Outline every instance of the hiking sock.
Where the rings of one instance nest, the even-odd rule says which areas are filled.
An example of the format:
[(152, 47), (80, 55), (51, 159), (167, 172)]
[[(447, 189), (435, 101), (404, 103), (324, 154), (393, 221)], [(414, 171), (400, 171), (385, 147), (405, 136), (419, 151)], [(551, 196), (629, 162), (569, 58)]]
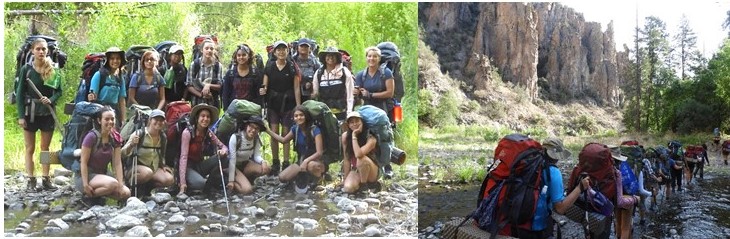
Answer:
[(272, 160), (272, 164), (270, 174), (268, 175), (273, 176), (277, 176), (279, 174), (280, 168), (280, 160), (275, 158), (275, 159)]
[(50, 176), (43, 176), (42, 183), (42, 188), (45, 190), (54, 190), (58, 188), (54, 185), (53, 184), (50, 179)]
[(26, 189), (30, 191), (35, 191), (37, 190), (36, 186), (37, 186), (36, 178), (34, 177), (27, 177), (28, 182), (27, 183), (27, 187)]
[(392, 166), (389, 164), (387, 164), (383, 167), (384, 171), (384, 178), (387, 179), (391, 179), (393, 176)]
[(325, 171), (323, 175), (323, 179), (327, 182), (329, 182), (333, 181), (333, 179), (331, 175), (329, 173), (329, 164), (325, 164)]

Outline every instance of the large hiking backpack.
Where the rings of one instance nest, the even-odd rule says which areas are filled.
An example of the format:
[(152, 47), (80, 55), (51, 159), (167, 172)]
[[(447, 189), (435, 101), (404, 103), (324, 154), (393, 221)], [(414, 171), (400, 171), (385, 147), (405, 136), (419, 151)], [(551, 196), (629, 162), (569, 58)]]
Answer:
[(181, 144), (180, 137), (183, 131), (189, 124), (189, 115), (192, 109), (190, 103), (186, 101), (175, 101), (166, 105), (165, 115), (166, 123), (166, 132), (168, 147), (166, 147), (165, 160), (166, 165), (177, 167), (177, 162), (179, 158)]
[(723, 153), (730, 153), (730, 140), (725, 140), (722, 144), (722, 149)]
[(387, 113), (381, 109), (371, 105), (363, 105), (357, 109), (368, 128), (377, 138), (377, 144), (379, 149), (378, 157), (375, 161), (380, 166), (382, 166), (390, 160), (392, 151), (395, 147), (394, 142), (394, 136)]
[[(351, 56), (347, 51), (340, 49), (337, 50), (340, 52), (342, 59), (342, 63), (346, 68), (352, 72), (352, 61)], [(323, 64), (324, 66), (324, 63)]]
[(252, 116), (261, 116), (261, 106), (255, 103), (241, 99), (234, 99), (229, 106), (221, 118), (211, 127), (211, 131), (214, 131), (219, 140), (225, 144), (229, 142), (231, 135), (235, 133), (242, 122), (249, 119)]
[(16, 55), (15, 78), (13, 86), (13, 90), (8, 96), (8, 101), (14, 104), (16, 99), (15, 94), (19, 80), (21, 80), (19, 74), (22, 67), (27, 64), (32, 64), (33, 59), (32, 46), (32, 42), (39, 38), (43, 38), (47, 43), (48, 50), (46, 55), (55, 63), (58, 68), (63, 68), (67, 60), (67, 55), (63, 52), (60, 49), (58, 41), (54, 38), (48, 36), (40, 35), (32, 35), (27, 37), (25, 41)]
[(392, 42), (382, 42), (377, 45), (377, 48), (381, 50), (381, 59), (380, 61), (381, 67), (386, 67), (392, 71), (393, 75), (395, 81), (394, 98), (401, 102), (403, 96), (405, 92), (404, 87), (404, 83), (401, 70), (400, 69), (400, 54), (396, 45)]
[(201, 57), (202, 55), (203, 46), (202, 43), (207, 39), (209, 39), (213, 41), (216, 45), (218, 44), (218, 40), (217, 36), (213, 35), (199, 35), (194, 38), (193, 53), (193, 58), (191, 59), (197, 59)]
[[(102, 68), (106, 61), (106, 55), (103, 53), (90, 53), (85, 56), (85, 59), (82, 65), (82, 73), (80, 77), (80, 80), (77, 93), (73, 103), (77, 103), (83, 101), (87, 101), (87, 96), (91, 87), (90, 84), (92, 78), (96, 72), (98, 72)], [(100, 77), (100, 82), (102, 82), (106, 77), (105, 73), (109, 74), (105, 71), (101, 71), (102, 75)], [(100, 91), (104, 84), (102, 83), (100, 83), (99, 87)], [(96, 92), (97, 94), (100, 92)]]
[[(154, 48), (159, 54), (159, 60), (158, 64), (157, 69), (160, 74), (164, 76), (167, 70), (171, 67), (170, 62), (170, 57), (171, 53), (169, 52), (170, 48), (174, 45), (178, 45), (176, 42), (172, 41), (165, 41), (158, 43)], [(181, 61), (183, 65), (185, 65), (184, 56)]]
[[(313, 122), (320, 130), (323, 137), (324, 148), (324, 152), (321, 158), (324, 163), (328, 164), (342, 160), (342, 152), (340, 138), (340, 132), (337, 119), (326, 104), (313, 100), (308, 100), (301, 104), (303, 105), (312, 116)], [(293, 145), (297, 145), (295, 141)]]
[[(63, 167), (70, 170), (75, 171), (80, 170), (79, 159), (80, 161), (80, 156), (75, 155), (74, 151), (81, 148), (82, 142), (85, 136), (89, 131), (94, 130), (94, 121), (103, 107), (103, 105), (83, 101), (76, 104), (70, 119), (64, 126), (64, 132), (62, 139), (61, 149), (59, 153), (59, 158)], [(97, 146), (99, 143), (99, 137), (97, 137)], [(93, 147), (92, 150), (96, 148), (97, 147)]]
[(619, 175), (617, 175), (610, 149), (606, 145), (598, 143), (590, 143), (585, 145), (579, 154), (578, 164), (574, 167), (569, 180), (567, 188), (574, 188), (579, 183), (580, 175), (584, 172), (588, 174), (593, 187), (597, 189), (615, 205), (617, 202), (617, 188), (616, 181)]
[(693, 145), (687, 145), (684, 154), (684, 160), (691, 163), (696, 163), (701, 162), (701, 158), (703, 154), (704, 148), (701, 147), (703, 146)]
[(127, 60), (126, 71), (126, 79), (128, 79), (126, 83), (126, 89), (129, 89), (129, 85), (130, 83), (129, 79), (131, 79), (134, 74), (140, 72), (143, 64), (142, 59), (144, 52), (149, 51), (156, 51), (154, 47), (149, 46), (139, 45), (132, 45), (125, 53), (125, 59)]
[(513, 235), (512, 228), (519, 228), (527, 230), (531, 230), (534, 217), (536, 213), (540, 191), (546, 183), (542, 180), (543, 171), (549, 164), (540, 143), (522, 134), (510, 134), (500, 140), (495, 150), (494, 162), (488, 169), (488, 174), (483, 181), (477, 199), (477, 207), (462, 223), (471, 218), (475, 220), (479, 228), (488, 231), (493, 238), (497, 235)]
[(139, 129), (144, 128), (149, 120), (149, 115), (153, 109), (148, 106), (136, 104), (132, 104), (129, 108), (127, 112), (127, 120), (124, 124), (120, 132), (122, 137), (122, 141), (127, 141), (133, 132)]

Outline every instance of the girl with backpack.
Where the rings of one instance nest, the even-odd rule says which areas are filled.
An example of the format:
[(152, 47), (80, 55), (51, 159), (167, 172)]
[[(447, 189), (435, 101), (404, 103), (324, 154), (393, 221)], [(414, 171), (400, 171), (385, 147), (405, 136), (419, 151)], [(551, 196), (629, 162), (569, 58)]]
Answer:
[(344, 154), (342, 165), (342, 170), (344, 177), (343, 187), (342, 192), (353, 194), (362, 186), (369, 189), (374, 189), (377, 193), (380, 189), (382, 185), (378, 182), (379, 170), (377, 165), (373, 159), (377, 157), (376, 153), (377, 140), (376, 135), (369, 131), (358, 111), (348, 113), (346, 122), (348, 131), (342, 134), (341, 140)]
[(640, 199), (639, 196), (629, 194), (623, 190), (623, 179), (619, 168), (622, 162), (625, 162), (628, 158), (620, 153), (619, 148), (612, 148), (611, 152), (612, 156), (615, 161), (614, 166), (615, 166), (617, 191), (616, 190), (617, 200), (617, 204), (615, 208), (615, 222), (614, 226), (616, 234), (616, 238), (627, 239), (631, 238), (632, 215), (633, 215), (634, 208)]
[[(57, 69), (54, 68), (52, 60), (46, 57), (48, 49), (48, 43), (42, 38), (38, 38), (31, 43), (34, 60), (32, 63), (24, 65), (20, 68), (18, 85), (16, 89), (16, 103), (18, 114), (18, 124), (24, 130), (23, 135), (25, 147), (25, 169), (28, 180), (27, 186), (28, 190), (35, 191), (37, 182), (34, 173), (34, 165), (33, 156), (36, 145), (36, 133), (39, 129), (41, 133), (40, 147), (42, 151), (48, 151), (56, 124), (51, 111), (55, 111), (55, 106), (57, 101), (62, 95), (61, 79)], [(50, 180), (49, 173), (50, 165), (46, 164), (42, 164), (42, 188), (48, 190), (57, 189)], [(26, 79), (30, 79), (32, 83), (40, 92), (40, 96), (32, 90)]]
[[(380, 67), (381, 50), (376, 47), (368, 47), (365, 51), (367, 58), (367, 68), (359, 72), (355, 78), (355, 90), (353, 94), (363, 99), (365, 104), (375, 106), (383, 110), (387, 113), (392, 124), (394, 121), (394, 117), (388, 103), (394, 97), (395, 81), (392, 71), (386, 67)], [(385, 178), (392, 178), (392, 168), (389, 162), (383, 162), (384, 174)]]
[[(263, 72), (263, 84), (259, 90), (260, 95), (264, 95), (264, 107), (267, 108), (267, 115), (270, 127), (275, 134), (279, 134), (289, 129), (292, 125), (292, 110), (296, 106), (301, 105), (300, 79), (300, 73), (297, 65), (289, 58), (288, 47), (287, 43), (283, 41), (276, 41), (273, 45), (273, 51), (276, 61), (269, 60)], [(271, 173), (275, 175), (290, 164), (290, 147), (288, 143), (283, 143), (283, 150), (284, 164), (280, 166), (278, 141), (271, 140), (271, 146), (273, 161)], [(281, 124), (282, 128), (278, 128)]]
[(164, 75), (166, 84), (165, 97), (167, 103), (176, 101), (187, 100), (189, 95), (185, 84), (188, 71), (185, 65), (184, 52), (182, 46), (178, 45), (174, 45), (170, 47), (167, 61), (171, 67), (166, 70)]
[(218, 108), (203, 103), (193, 107), (190, 113), (190, 126), (183, 130), (181, 137), (181, 146), (179, 164), (180, 191), (179, 194), (185, 193), (189, 183), (191, 189), (196, 190), (202, 190), (206, 184), (206, 177), (212, 173), (219, 165), (219, 160), (226, 160), (223, 156), (227, 154), (228, 149), (216, 136), (209, 128), (218, 118)]
[(234, 99), (242, 99), (257, 103), (258, 96), (258, 92), (263, 76), (256, 67), (253, 67), (253, 63), (255, 58), (255, 53), (246, 43), (238, 46), (232, 57), (233, 63), (230, 65), (235, 66), (228, 70), (224, 78), (221, 97), (223, 102), (223, 109), (225, 111)]
[(312, 98), (318, 99), (328, 105), (331, 111), (336, 116), (338, 120), (345, 120), (345, 116), (352, 111), (354, 102), (353, 90), (354, 88), (354, 78), (352, 74), (342, 63), (342, 55), (335, 47), (329, 47), (324, 51), (319, 53), (320, 61), (325, 64), (314, 73)]
[(174, 185), (173, 170), (171, 166), (165, 164), (164, 158), (166, 144), (165, 133), (162, 131), (165, 124), (165, 113), (159, 109), (155, 109), (150, 113), (148, 122), (146, 127), (136, 131), (132, 134), (127, 142), (122, 148), (122, 154), (130, 160), (136, 160), (137, 164), (136, 168), (129, 168), (125, 174), (125, 178), (131, 182), (127, 184), (139, 187), (142, 185), (143, 190), (134, 189), (141, 192), (138, 196), (148, 196), (150, 192), (153, 188), (157, 188), (166, 187)]
[(238, 131), (230, 138), (228, 146), (233, 151), (229, 154), (228, 175), (228, 184), (225, 186), (230, 190), (243, 194), (249, 194), (253, 192), (252, 184), (255, 178), (269, 173), (270, 168), (263, 158), (261, 151), (262, 143), (259, 136), (259, 131), (266, 128), (263, 121), (259, 116), (253, 116), (248, 120), (239, 125)]
[(126, 122), (126, 103), (127, 93), (125, 87), (124, 71), (123, 67), (126, 63), (124, 55), (126, 53), (117, 47), (110, 47), (105, 53), (107, 59), (105, 65), (94, 74), (90, 82), (90, 86), (88, 98), (89, 102), (95, 102), (106, 106), (110, 106), (116, 113), (116, 127), (121, 128), (121, 122)]
[[(121, 136), (113, 130), (115, 125), (115, 112), (111, 107), (105, 106), (99, 113), (95, 123), (95, 127), (86, 134), (83, 139), (81, 148), (80, 165), (80, 171), (75, 174), (75, 187), (86, 196), (81, 199), (89, 206), (92, 204), (99, 204), (102, 196), (109, 196), (119, 201), (123, 201), (131, 195), (130, 189), (124, 183), (121, 155)], [(113, 176), (108, 175), (107, 168), (111, 162), (113, 170)]]
[[(283, 182), (288, 182), (295, 178), (302, 179), (298, 174), (303, 173), (307, 173), (317, 179), (321, 178), (324, 171), (324, 166), (322, 162), (321, 157), (324, 152), (324, 144), (320, 129), (314, 123), (311, 115), (304, 106), (299, 105), (294, 110), (294, 121), (296, 125), (292, 126), (289, 132), (283, 137), (274, 132), (269, 128), (266, 132), (270, 134), (272, 139), (282, 143), (286, 143), (293, 139), (298, 157), (297, 163), (293, 163), (279, 174), (279, 180)], [(305, 185), (296, 185), (300, 187)]]
[(216, 49), (216, 44), (210, 39), (203, 40), (203, 55), (193, 61), (189, 70), (188, 78), (186, 83), (189, 93), (192, 94), (191, 101), (192, 105), (197, 105), (201, 103), (205, 103), (214, 107), (220, 108), (220, 104), (219, 95), (223, 78), (222, 74), (223, 66), (215, 55)]
[(141, 71), (134, 74), (131, 78), (129, 88), (129, 103), (147, 106), (153, 109), (158, 109), (162, 110), (165, 105), (165, 80), (157, 70), (157, 64), (159, 56), (155, 51), (145, 51), (142, 56), (142, 62)]

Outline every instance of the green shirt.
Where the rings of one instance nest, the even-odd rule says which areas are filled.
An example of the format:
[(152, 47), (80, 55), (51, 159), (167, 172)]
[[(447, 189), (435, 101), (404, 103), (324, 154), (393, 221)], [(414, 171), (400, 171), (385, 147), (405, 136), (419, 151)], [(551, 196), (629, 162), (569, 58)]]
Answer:
[[(44, 106), (39, 100), (40, 99), (34, 91), (27, 85), (26, 76), (27, 75), (42, 95), (47, 97), (50, 99), (52, 107), (55, 112), (55, 105), (62, 95), (62, 88), (54, 89), (45, 85), (40, 74), (31, 65), (27, 64), (20, 69), (18, 83), (16, 90), (16, 103), (18, 110), (18, 118), (21, 119), (26, 115), (26, 100), (28, 97), (36, 101), (36, 105), (34, 114), (38, 116), (51, 115), (49, 108)], [(58, 69), (54, 69), (55, 74), (59, 74)], [(30, 71), (29, 74), (25, 72)]]

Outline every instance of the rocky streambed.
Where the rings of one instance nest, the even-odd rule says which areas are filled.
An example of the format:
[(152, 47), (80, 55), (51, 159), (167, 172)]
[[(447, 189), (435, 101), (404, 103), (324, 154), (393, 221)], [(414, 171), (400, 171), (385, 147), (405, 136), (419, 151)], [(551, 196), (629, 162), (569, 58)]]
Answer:
[(4, 176), (5, 229), (4, 237), (29, 236), (275, 236), (391, 236), (398, 237), (413, 236), (417, 234), (418, 187), (415, 178), (416, 168), (405, 168), (410, 180), (386, 180), (380, 193), (367, 191), (352, 195), (341, 193), (337, 181), (326, 184), (323, 191), (298, 194), (274, 177), (262, 177), (255, 180), (256, 190), (252, 195), (228, 195), (228, 209), (222, 191), (211, 195), (175, 196), (165, 192), (156, 192), (144, 200), (133, 197), (128, 199), (124, 207), (117, 206), (116, 201), (109, 199), (104, 206), (87, 207), (81, 204), (81, 193), (73, 191), (71, 172), (61, 169), (53, 170), (54, 182), (61, 187), (53, 191), (29, 192), (25, 190), (25, 180), (20, 173)]

